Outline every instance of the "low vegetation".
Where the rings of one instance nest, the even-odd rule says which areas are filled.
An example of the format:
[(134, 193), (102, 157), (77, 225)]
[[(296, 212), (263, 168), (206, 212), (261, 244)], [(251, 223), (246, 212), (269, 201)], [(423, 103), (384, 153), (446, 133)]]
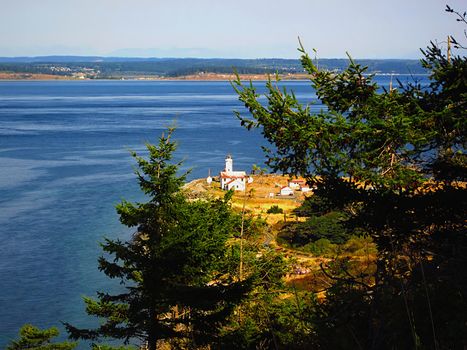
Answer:
[(281, 208), (277, 205), (274, 205), (270, 207), (266, 212), (266, 213), (271, 214), (281, 214), (283, 213), (283, 209)]
[(59, 330), (55, 327), (50, 327), (52, 328), (42, 330), (30, 324), (26, 324), (19, 330), (19, 339), (13, 341), (7, 346), (6, 350), (23, 350), (27, 349), (44, 350), (73, 350), (78, 344), (74, 342), (56, 342), (52, 339), (59, 336)]

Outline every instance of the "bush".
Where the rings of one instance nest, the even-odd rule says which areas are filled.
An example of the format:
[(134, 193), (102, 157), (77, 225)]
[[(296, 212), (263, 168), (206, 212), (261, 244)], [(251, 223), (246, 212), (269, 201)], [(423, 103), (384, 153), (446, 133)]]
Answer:
[(279, 214), (283, 213), (283, 209), (281, 208), (277, 205), (274, 205), (270, 207), (267, 211), (268, 214)]
[(320, 256), (327, 255), (335, 255), (336, 250), (337, 246), (336, 244), (331, 243), (331, 241), (325, 238), (322, 238), (314, 242), (311, 242), (307, 244), (303, 247), (303, 250), (311, 253), (314, 255)]
[(367, 236), (352, 236), (341, 246), (343, 251), (347, 253), (355, 256), (373, 255), (377, 253), (376, 247), (371, 237)]
[(343, 212), (337, 211), (333, 211), (326, 214), (317, 216), (310, 217), (305, 222), (298, 224), (298, 230), (305, 232), (308, 236), (310, 241), (315, 241), (324, 238), (328, 239), (331, 243), (342, 244), (347, 240), (348, 234), (343, 222), (347, 217)]

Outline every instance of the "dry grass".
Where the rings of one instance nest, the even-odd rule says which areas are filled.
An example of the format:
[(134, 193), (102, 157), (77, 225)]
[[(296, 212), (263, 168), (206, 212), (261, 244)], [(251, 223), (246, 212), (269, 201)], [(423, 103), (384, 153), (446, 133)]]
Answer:
[[(295, 216), (292, 211), (301, 205), (306, 196), (312, 195), (312, 191), (305, 194), (299, 191), (294, 191), (294, 196), (281, 197), (277, 196), (282, 186), (288, 185), (289, 178), (283, 175), (256, 175), (252, 184), (248, 184), (246, 191), (235, 191), (231, 202), (234, 210), (241, 212), (244, 204), (246, 212), (256, 217), (260, 217), (266, 221), (269, 227), (268, 237), (258, 238), (267, 243), (269, 247), (283, 254), (291, 263), (291, 270), (285, 279), (286, 283), (297, 288), (317, 292), (319, 297), (324, 297), (324, 290), (333, 282), (324, 275), (320, 268), (321, 263), (325, 265), (333, 259), (320, 256), (315, 256), (311, 253), (279, 246), (276, 241), (277, 234), (282, 228), (285, 221), (305, 220)], [(205, 179), (197, 179), (185, 185), (185, 189), (189, 197), (193, 199), (204, 198), (221, 198), (227, 193), (220, 188), (220, 184), (216, 178), (209, 186)], [(361, 256), (359, 254), (349, 257), (358, 266), (362, 268), (374, 265), (375, 253), (366, 253)], [(268, 214), (267, 210), (274, 204), (283, 209), (283, 214)], [(274, 197), (270, 197), (270, 193), (274, 193)]]
[[(301, 205), (306, 195), (299, 191), (295, 191), (294, 196), (279, 197), (280, 187), (288, 185), (288, 177), (280, 175), (257, 175), (253, 176), (254, 182), (247, 185), (246, 191), (235, 191), (232, 200), (232, 207), (236, 210), (242, 210), (244, 202), (245, 204), (245, 210), (257, 217), (261, 216), (268, 224), (273, 225), (284, 220), (284, 214), (287, 221), (291, 219), (296, 220), (293, 216), (293, 210)], [(218, 181), (213, 181), (209, 186), (204, 179), (197, 179), (187, 184), (185, 187), (193, 198), (201, 198), (207, 196), (217, 198), (222, 198), (226, 192), (221, 189)], [(280, 207), (285, 212), (282, 214), (268, 214), (267, 211), (273, 205)], [(272, 193), (274, 197), (269, 196)]]

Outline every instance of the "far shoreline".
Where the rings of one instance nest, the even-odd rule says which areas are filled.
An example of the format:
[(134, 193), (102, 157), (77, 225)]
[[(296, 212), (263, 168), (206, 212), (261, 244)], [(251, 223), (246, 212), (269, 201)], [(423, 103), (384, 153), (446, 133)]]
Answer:
[[(237, 77), (235, 74), (206, 73), (201, 74), (187, 75), (175, 77), (149, 76), (114, 77), (98, 78), (78, 77), (47, 74), (21, 73), (0, 73), (0, 82), (27, 81), (193, 81), (206, 82), (210, 81), (215, 82), (226, 82), (235, 80)], [(275, 80), (277, 74), (241, 74), (238, 76), (242, 80), (260, 81)], [(311, 79), (308, 74), (281, 74), (277, 75), (280, 80), (288, 81), (307, 81)], [(407, 75), (400, 73), (373, 73), (367, 75), (382, 76), (396, 76)], [(414, 76), (428, 76), (428, 74), (410, 74)]]
[[(46, 74), (20, 73), (0, 73), (0, 81), (231, 81), (237, 79), (237, 76), (233, 74), (227, 74), (209, 73), (189, 75), (174, 77), (152, 76), (131, 76), (94, 78), (84, 77), (65, 76)], [(274, 74), (269, 75), (265, 74), (239, 74), (240, 80), (267, 81), (269, 78), (274, 79), (276, 75)], [(280, 74), (279, 77), (282, 80), (307, 80), (310, 78), (305, 74)]]

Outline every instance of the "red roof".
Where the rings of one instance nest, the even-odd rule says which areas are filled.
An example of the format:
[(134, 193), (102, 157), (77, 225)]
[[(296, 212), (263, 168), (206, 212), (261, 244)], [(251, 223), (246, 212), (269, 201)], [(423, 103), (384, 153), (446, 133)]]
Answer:
[(247, 175), (246, 174), (241, 176), (231, 175), (225, 172), (221, 172), (220, 175), (221, 178), (230, 179), (242, 179), (247, 177)]

